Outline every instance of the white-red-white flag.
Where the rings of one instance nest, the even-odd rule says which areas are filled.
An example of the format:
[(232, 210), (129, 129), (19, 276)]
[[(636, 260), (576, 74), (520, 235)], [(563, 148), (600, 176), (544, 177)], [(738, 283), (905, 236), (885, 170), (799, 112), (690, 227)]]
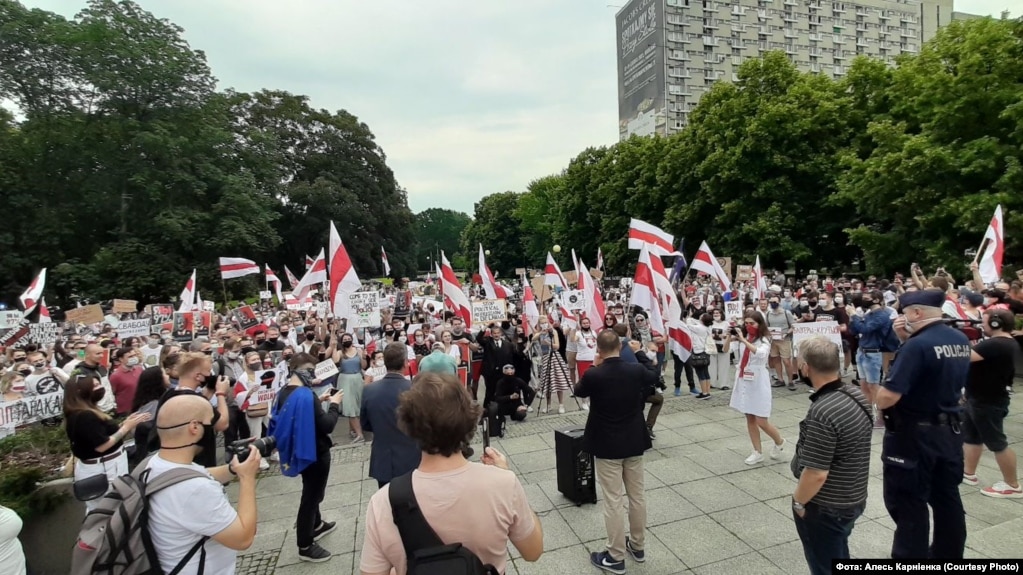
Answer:
[(663, 332), (668, 338), (668, 348), (679, 357), (682, 361), (686, 361), (692, 353), (692, 339), (690, 330), (682, 317), (683, 312), (680, 299), (670, 282), (662, 261), (659, 257), (652, 257), (650, 261), (654, 282), (662, 307), (662, 315), (667, 332)]
[(53, 322), (48, 308), (45, 303), (45, 298), (41, 298), (39, 307), (40, 311), (39, 316), (39, 323), (48, 323)]
[(538, 323), (540, 315), (530, 284), (524, 280), (523, 285), (524, 292), (523, 299), (523, 310), (522, 314), (524, 318), (523, 327), (524, 333), (527, 337), (531, 336), (535, 325)]
[(506, 299), (510, 298), (512, 294), (508, 289), (497, 283), (496, 279), (486, 263), (484, 250), (481, 243), (479, 246), (479, 273), (482, 279), (484, 289), (488, 299)]
[(305, 263), (306, 271), (308, 272), (310, 268), (314, 265), (315, 261), (313, 258), (311, 258), (308, 254), (306, 255), (305, 256)]
[(290, 270), (285, 264), (284, 269), (287, 278), (288, 278), (291, 289), (293, 289), (299, 284), (299, 280)]
[(391, 272), (391, 268), (390, 268), (387, 256), (383, 246), (381, 246), (381, 254), (384, 276), (390, 276)]
[(696, 271), (705, 273), (709, 275), (717, 281), (724, 292), (731, 291), (731, 282), (727, 275), (710, 249), (706, 241), (703, 241), (691, 264), (691, 268)]
[(598, 247), (597, 259), (596, 268), (597, 269), (602, 271), (604, 266), (604, 259), (601, 247)]
[(993, 284), (1001, 280), (1002, 264), (1004, 252), (1004, 230), (1002, 208), (998, 205), (982, 241), (982, 252), (979, 256), (979, 272), (984, 283)]
[(327, 268), (323, 248), (318, 255), (314, 260), (309, 269), (293, 290), (292, 294), (292, 298), (298, 302), (302, 302), (307, 298), (309, 293), (313, 286), (327, 282)]
[(471, 328), (472, 322), (472, 315), (471, 304), (469, 300), (456, 276), (450, 263), (443, 252), (441, 252), (441, 266), (439, 278), (445, 304), (454, 314), (462, 319), (467, 329)]
[(596, 283), (585, 264), (581, 260), (579, 261), (578, 282), (578, 288), (584, 292), (584, 298), (586, 307), (585, 312), (586, 316), (590, 319), (591, 326), (603, 325), (603, 319), (606, 312), (606, 307), (599, 290), (596, 288)]
[(759, 255), (757, 255), (753, 268), (754, 284), (753, 293), (754, 291), (754, 299), (758, 300), (762, 298), (766, 297), (767, 288), (766, 279), (762, 270), (761, 264), (759, 259)]
[(630, 222), (628, 245), (629, 249), (640, 250), (646, 244), (651, 256), (659, 257), (669, 255), (678, 255), (673, 246), (674, 236), (649, 223), (633, 218)]
[(232, 279), (254, 274), (259, 274), (261, 270), (254, 261), (242, 258), (219, 257), (220, 271), (223, 279)]
[(46, 280), (46, 273), (47, 269), (43, 268), (33, 280), (27, 289), (19, 298), (24, 310), (24, 315), (31, 313), (39, 303), (42, 298)]
[(361, 289), (361, 283), (355, 271), (351, 260), (341, 240), (333, 221), (330, 224), (329, 247), (330, 251), (329, 274), (329, 290), (331, 307), (336, 318), (352, 318), (350, 296)]
[(568, 288), (567, 282), (557, 263), (550, 252), (548, 252), (545, 268), (545, 285), (549, 285), (560, 286), (563, 290)]
[(196, 293), (196, 269), (192, 273), (179, 297), (179, 303), (178, 312), (190, 312), (194, 310)]
[(654, 277), (653, 268), (651, 263), (653, 259), (650, 255), (648, 246), (644, 245), (640, 249), (640, 254), (633, 281), (631, 300), (631, 304), (647, 311), (649, 324), (652, 329), (662, 334), (667, 333), (661, 312), (661, 306)]
[(283, 303), (285, 300), (282, 294), (282, 282), (275, 272), (268, 265), (265, 265), (266, 278), (266, 282), (273, 286), (279, 302)]

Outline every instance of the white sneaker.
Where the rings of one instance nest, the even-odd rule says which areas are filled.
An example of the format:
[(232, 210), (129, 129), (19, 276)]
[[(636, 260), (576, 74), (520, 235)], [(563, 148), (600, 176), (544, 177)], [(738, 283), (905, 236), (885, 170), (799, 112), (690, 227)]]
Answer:
[(581, 405), (581, 409), (588, 412), (590, 410), (590, 406), (589, 402), (582, 402)]
[(1014, 488), (1003, 481), (999, 481), (992, 486), (981, 490), (982, 494), (992, 497), (1001, 498), (1023, 498), (1023, 486), (1019, 486)]
[(783, 439), (783, 443), (780, 445), (773, 444), (770, 452), (770, 457), (773, 459), (777, 459), (784, 454), (785, 450), (787, 446), (787, 440)]
[(563, 405), (559, 405), (558, 412), (560, 414), (565, 414), (565, 409)]
[(527, 406), (527, 412), (532, 412), (535, 410), (531, 407), (533, 406)]
[(548, 412), (549, 407), (542, 407), (540, 410), (540, 414), (547, 414)]
[(751, 455), (744, 460), (747, 465), (754, 465), (763, 461), (764, 459), (763, 455), (760, 452), (754, 451)]
[(265, 459), (261, 459), (259, 463), (259, 469), (262, 471), (268, 470), (270, 467), (269, 462)]
[(269, 456), (269, 460), (275, 462), (279, 462), (280, 460), (279, 452), (275, 451)]

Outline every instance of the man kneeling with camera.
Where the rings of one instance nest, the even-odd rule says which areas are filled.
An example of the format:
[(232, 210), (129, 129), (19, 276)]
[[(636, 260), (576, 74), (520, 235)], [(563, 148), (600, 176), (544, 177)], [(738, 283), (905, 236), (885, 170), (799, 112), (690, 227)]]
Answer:
[[(321, 518), (319, 506), (324, 497), (330, 468), (330, 449), (333, 444), (330, 436), (337, 422), (343, 394), (341, 390), (328, 389), (318, 398), (312, 390), (317, 359), (310, 354), (300, 353), (293, 357), (290, 364), (291, 374), (288, 384), (279, 391), (273, 405), (268, 435), (274, 438), (279, 455), (282, 475), (293, 477), (301, 474), (303, 485), (296, 525), (299, 560), (322, 563), (332, 558), (330, 553), (315, 543), (336, 528), (336, 522), (326, 522)], [(320, 407), (323, 401), (329, 402), (329, 408), (325, 411)]]

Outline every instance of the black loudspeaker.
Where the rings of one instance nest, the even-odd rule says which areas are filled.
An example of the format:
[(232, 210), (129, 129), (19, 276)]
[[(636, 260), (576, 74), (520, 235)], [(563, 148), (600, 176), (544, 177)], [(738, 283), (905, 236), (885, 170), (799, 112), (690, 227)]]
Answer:
[(555, 447), (558, 491), (578, 506), (587, 503), (597, 503), (594, 462), (594, 457), (582, 450), (583, 428), (574, 427), (560, 429), (555, 431)]

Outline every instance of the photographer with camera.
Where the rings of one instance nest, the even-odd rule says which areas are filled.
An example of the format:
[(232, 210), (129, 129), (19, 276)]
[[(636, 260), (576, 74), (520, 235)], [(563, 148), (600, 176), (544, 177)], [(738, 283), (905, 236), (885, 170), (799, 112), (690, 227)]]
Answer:
[[(330, 469), (330, 449), (333, 445), (330, 435), (334, 430), (340, 414), (340, 405), (344, 395), (343, 391), (328, 389), (318, 398), (312, 390), (315, 374), (316, 357), (301, 352), (293, 357), (290, 366), (292, 374), (287, 385), (279, 391), (274, 402), (268, 434), (275, 440), (279, 455), (282, 474), (291, 477), (301, 475), (303, 485), (296, 523), (299, 560), (322, 563), (331, 559), (331, 553), (316, 544), (317, 540), (334, 530), (337, 523), (322, 521), (319, 508), (324, 496)], [(326, 412), (321, 407), (321, 402), (330, 402)]]
[[(202, 437), (202, 449), (196, 452), (194, 463), (208, 468), (217, 466), (216, 455), (216, 432), (222, 432), (228, 428), (229, 419), (227, 393), (229, 389), (229, 378), (224, 375), (216, 376), (212, 374), (212, 360), (210, 356), (197, 352), (180, 353), (177, 365), (178, 386), (165, 392), (158, 404), (156, 417), (159, 421), (161, 408), (171, 399), (180, 395), (201, 397), (213, 405), (213, 417), (210, 432)], [(155, 447), (161, 447), (159, 438)]]

